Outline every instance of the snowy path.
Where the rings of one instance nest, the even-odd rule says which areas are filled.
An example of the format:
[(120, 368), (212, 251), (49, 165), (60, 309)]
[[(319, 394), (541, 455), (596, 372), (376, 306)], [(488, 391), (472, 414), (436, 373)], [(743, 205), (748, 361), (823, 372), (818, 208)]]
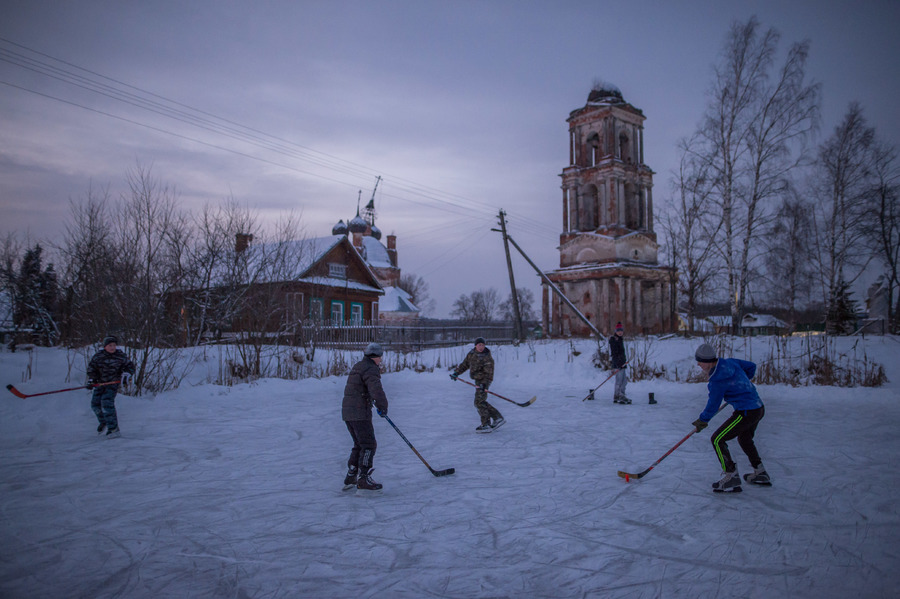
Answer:
[[(386, 486), (382, 496), (363, 498), (340, 491), (350, 441), (338, 413), (343, 380), (271, 381), (225, 389), (204, 385), (146, 398), (118, 399), (123, 438), (111, 441), (96, 438), (86, 391), (24, 401), (8, 396), (0, 406), (0, 597), (412, 597), (893, 597), (900, 580), (900, 509), (897, 504), (900, 407), (896, 390), (760, 388), (768, 411), (756, 439), (776, 486), (725, 496), (710, 493), (709, 484), (719, 476), (707, 433), (694, 436), (642, 480), (626, 483), (615, 475), (618, 469), (643, 470), (686, 434), (703, 404), (704, 385), (631, 383), (632, 406), (613, 405), (603, 387), (594, 403), (579, 400), (594, 381), (560, 366), (557, 380), (520, 373), (498, 378), (493, 387), (508, 397), (526, 399), (536, 393), (539, 401), (526, 409), (496, 400), (508, 423), (493, 435), (474, 435), (477, 420), (469, 387), (448, 381), (445, 373), (385, 375), (391, 418), (435, 469), (456, 467), (456, 475), (435, 479), (386, 422), (375, 421), (379, 444), (374, 478)], [(748, 471), (746, 459), (734, 443), (740, 470)], [(646, 404), (647, 392), (654, 391), (659, 405)], [(571, 393), (552, 390), (571, 383)]]

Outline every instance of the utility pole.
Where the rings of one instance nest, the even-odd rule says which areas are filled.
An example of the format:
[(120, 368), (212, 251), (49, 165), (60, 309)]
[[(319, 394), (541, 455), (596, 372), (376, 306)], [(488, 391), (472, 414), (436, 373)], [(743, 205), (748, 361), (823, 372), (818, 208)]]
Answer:
[(514, 315), (514, 323), (516, 339), (521, 340), (524, 338), (522, 321), (521, 317), (519, 301), (515, 284), (508, 239), (505, 220), (505, 212), (501, 209), (499, 212), (499, 218), (506, 256), (511, 290), (511, 300), (513, 305)]
[(525, 259), (535, 270), (544, 282), (553, 292), (557, 294), (562, 301), (574, 312), (577, 317), (581, 319), (596, 336), (597, 340), (602, 340), (603, 336), (596, 327), (562, 292), (534, 263), (525, 253), (512, 237), (507, 236), (509, 240), (513, 245)]

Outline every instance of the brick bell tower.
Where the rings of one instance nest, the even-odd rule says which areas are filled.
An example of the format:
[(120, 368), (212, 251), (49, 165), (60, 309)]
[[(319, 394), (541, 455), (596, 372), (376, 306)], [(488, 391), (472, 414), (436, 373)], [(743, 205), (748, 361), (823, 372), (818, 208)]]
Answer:
[[(674, 291), (675, 271), (659, 264), (657, 237), (653, 229), (652, 171), (644, 162), (643, 111), (624, 101), (621, 91), (609, 84), (595, 84), (584, 106), (571, 112), (567, 120), (569, 127), (569, 165), (562, 170), (562, 230), (559, 247), (560, 259), (559, 269), (544, 273), (603, 334), (611, 335), (616, 322), (622, 321), (628, 333), (658, 333), (676, 330)], [(588, 335), (591, 330), (543, 285), (543, 329), (553, 336)]]

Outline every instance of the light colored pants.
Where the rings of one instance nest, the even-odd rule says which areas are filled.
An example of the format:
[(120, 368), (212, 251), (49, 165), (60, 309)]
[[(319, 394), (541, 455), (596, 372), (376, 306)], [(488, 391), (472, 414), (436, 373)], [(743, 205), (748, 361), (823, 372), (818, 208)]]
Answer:
[(615, 380), (615, 384), (614, 399), (625, 398), (625, 390), (627, 383), (627, 369), (621, 369), (616, 373)]

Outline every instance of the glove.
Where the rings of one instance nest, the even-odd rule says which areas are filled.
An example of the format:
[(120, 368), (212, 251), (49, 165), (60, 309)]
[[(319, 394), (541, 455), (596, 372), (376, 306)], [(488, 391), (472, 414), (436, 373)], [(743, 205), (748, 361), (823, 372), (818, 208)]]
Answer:
[(482, 391), (487, 392), (489, 384), (485, 383), (481, 383), (476, 385), (476, 390), (478, 391)]
[(387, 416), (387, 412), (380, 409), (378, 409), (376, 410), (378, 415), (383, 418)]
[(698, 433), (700, 432), (704, 429), (708, 427), (708, 422), (703, 421), (700, 419), (696, 419), (692, 424), (695, 428)]
[(450, 373), (449, 377), (450, 375), (451, 380), (455, 381), (457, 380), (459, 375), (458, 373), (454, 371), (455, 372)]
[(85, 386), (85, 388), (89, 390), (93, 389), (96, 385), (96, 382), (92, 379), (90, 380), (89, 380)]
[(123, 372), (120, 378), (121, 382), (123, 385), (127, 385), (131, 382), (133, 377), (134, 376), (129, 373), (125, 372)]

